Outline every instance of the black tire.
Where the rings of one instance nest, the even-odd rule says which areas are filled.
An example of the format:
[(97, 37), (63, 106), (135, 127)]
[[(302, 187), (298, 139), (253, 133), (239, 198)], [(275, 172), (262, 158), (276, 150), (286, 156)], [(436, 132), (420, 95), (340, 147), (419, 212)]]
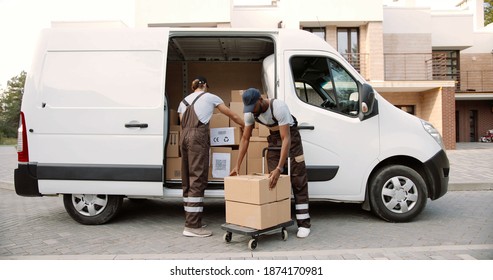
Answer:
[(232, 238), (232, 233), (230, 232), (226, 232), (223, 236), (223, 240), (228, 243), (231, 242)]
[(76, 221), (85, 225), (98, 225), (106, 223), (116, 216), (122, 207), (123, 201), (123, 196), (109, 195), (76, 194), (64, 194), (63, 199), (65, 208), (68, 214)]
[(251, 239), (248, 243), (248, 248), (253, 251), (254, 250), (257, 248), (258, 242), (256, 239)]
[(418, 172), (406, 166), (398, 165), (384, 167), (373, 176), (369, 186), (370, 190), (370, 200), (372, 212), (384, 220), (391, 222), (408, 222), (417, 216), (424, 208), (427, 202), (428, 194), (425, 182)]

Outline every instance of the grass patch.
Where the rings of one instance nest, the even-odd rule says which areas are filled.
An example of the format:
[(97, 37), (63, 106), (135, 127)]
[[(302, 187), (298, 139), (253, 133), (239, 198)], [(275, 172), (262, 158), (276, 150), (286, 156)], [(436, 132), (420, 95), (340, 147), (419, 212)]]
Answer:
[(10, 138), (0, 137), (0, 145), (17, 145), (17, 138)]

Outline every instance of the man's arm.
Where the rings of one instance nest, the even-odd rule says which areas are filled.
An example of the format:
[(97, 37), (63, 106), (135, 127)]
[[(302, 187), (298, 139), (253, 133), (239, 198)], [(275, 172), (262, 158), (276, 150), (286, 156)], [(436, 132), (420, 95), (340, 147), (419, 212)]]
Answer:
[(228, 107), (223, 103), (222, 103), (217, 106), (217, 107), (220, 112), (227, 116), (232, 120), (240, 126), (242, 130), (245, 126), (243, 119), (235, 113)]

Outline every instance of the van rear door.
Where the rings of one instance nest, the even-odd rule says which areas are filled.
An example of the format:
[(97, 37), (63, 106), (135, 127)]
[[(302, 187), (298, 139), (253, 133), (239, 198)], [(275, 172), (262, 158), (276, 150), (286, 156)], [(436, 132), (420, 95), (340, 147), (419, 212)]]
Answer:
[(40, 75), (33, 78), (37, 94), (34, 109), (25, 111), (30, 150), (30, 162), (37, 162), (39, 189), (41, 194), (60, 193), (80, 193), (138, 195), (162, 195), (163, 170), (163, 132), (167, 113), (164, 84), (168, 34), (167, 29), (130, 30), (126, 29), (90, 30), (78, 30), (52, 29), (43, 34), (41, 46), (45, 46), (42, 61), (38, 66)]

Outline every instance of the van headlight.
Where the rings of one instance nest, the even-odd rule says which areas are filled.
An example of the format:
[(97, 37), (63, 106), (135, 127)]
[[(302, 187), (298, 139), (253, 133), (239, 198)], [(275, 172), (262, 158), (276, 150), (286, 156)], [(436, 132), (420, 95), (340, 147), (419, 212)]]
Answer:
[(432, 124), (426, 121), (422, 120), (421, 121), (421, 122), (425, 130), (426, 131), (430, 134), (441, 147), (445, 150), (445, 149), (442, 138), (440, 134)]

